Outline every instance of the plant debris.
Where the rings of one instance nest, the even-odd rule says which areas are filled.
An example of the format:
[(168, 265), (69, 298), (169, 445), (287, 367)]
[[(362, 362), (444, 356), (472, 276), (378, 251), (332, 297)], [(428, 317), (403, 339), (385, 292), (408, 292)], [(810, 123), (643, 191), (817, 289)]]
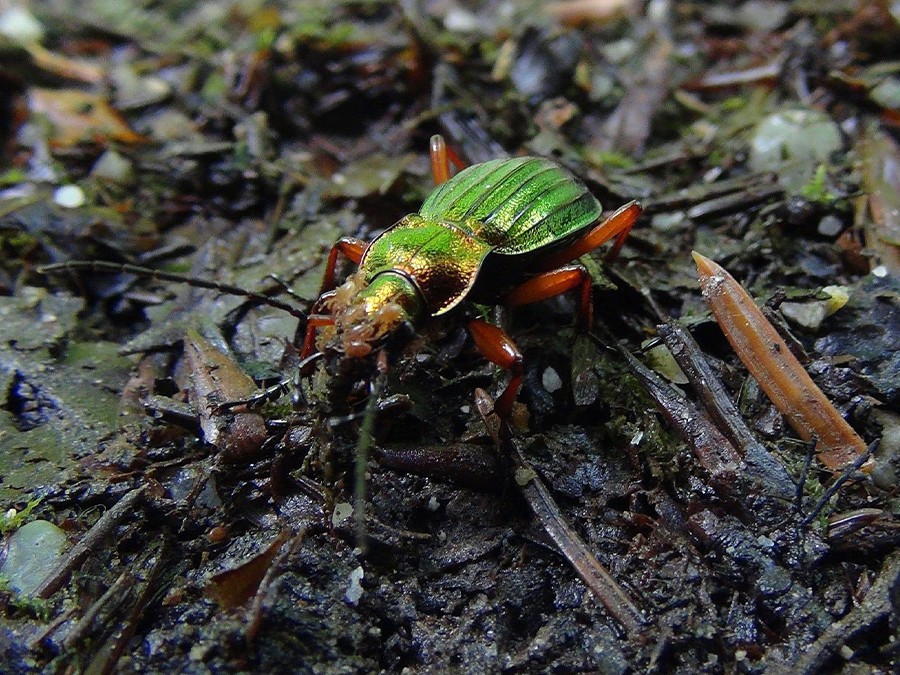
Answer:
[(862, 438), (854, 431), (811, 379), (772, 325), (766, 319), (743, 288), (719, 265), (695, 252), (693, 256), (697, 264), (703, 292), (722, 330), (742, 361), (781, 413), (786, 415), (792, 426), (805, 441), (814, 441), (818, 458), (828, 468), (838, 472), (865, 452), (866, 445)]
[[(0, 659), (5, 671), (302, 672), (892, 672), (896, 671), (900, 353), (897, 214), (898, 18), (894, 4), (739, 0), (724, 3), (573, 0), (566, 2), (340, 2), (119, 3), (48, 0), (0, 7), (0, 515)], [(346, 237), (367, 243), (422, 205), (434, 189), (428, 139), (445, 137), (453, 168), (528, 154), (552, 159), (580, 178), (609, 214), (634, 201), (644, 208), (613, 261), (586, 250), (578, 261), (593, 277), (591, 318), (587, 290), (512, 308), (472, 307), (469, 319), (502, 325), (523, 356), (502, 420), (491, 410), (511, 377), (481, 357), (460, 322), (435, 320), (400, 346), (353, 358), (327, 346), (303, 360), (302, 345), (334, 243)], [(702, 297), (691, 251), (719, 260), (762, 305), (767, 345), (779, 334), (776, 375), (761, 375), (760, 349), (739, 359), (726, 338), (748, 322), (716, 323)], [(34, 532), (52, 534), (26, 584), (19, 546)], [(790, 353), (808, 394), (772, 394)], [(354, 269), (342, 260), (335, 269), (338, 286)], [(812, 390), (821, 407), (811, 416), (804, 400)]]

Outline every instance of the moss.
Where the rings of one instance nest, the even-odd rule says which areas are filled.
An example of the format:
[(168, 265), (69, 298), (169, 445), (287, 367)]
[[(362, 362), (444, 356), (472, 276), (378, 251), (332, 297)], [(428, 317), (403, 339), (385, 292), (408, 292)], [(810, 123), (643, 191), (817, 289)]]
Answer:
[(839, 198), (828, 187), (828, 180), (827, 169), (824, 164), (820, 164), (811, 180), (801, 188), (801, 195), (805, 198), (812, 202), (819, 203), (827, 206), (832, 204)]
[(13, 508), (0, 514), (0, 534), (5, 534), (20, 528), (28, 518), (36, 506), (42, 501), (39, 497), (30, 501), (26, 505), (20, 512)]
[(9, 595), (8, 608), (33, 617), (40, 621), (45, 623), (49, 621), (52, 615), (52, 607), (49, 601), (39, 598), (18, 593), (10, 587), (9, 582), (5, 576), (0, 575), (0, 594)]

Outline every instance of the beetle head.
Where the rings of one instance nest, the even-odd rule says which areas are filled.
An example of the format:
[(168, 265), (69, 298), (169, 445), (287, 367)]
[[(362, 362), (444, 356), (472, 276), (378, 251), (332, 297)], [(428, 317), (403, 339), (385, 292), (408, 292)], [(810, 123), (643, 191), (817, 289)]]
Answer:
[(341, 286), (337, 288), (327, 302), (334, 319), (334, 334), (328, 338), (328, 343), (352, 358), (360, 358), (368, 355), (377, 346), (392, 337), (401, 338), (412, 333), (411, 327), (424, 313), (424, 302), (417, 288), (408, 278), (396, 271), (383, 271), (366, 283), (363, 271), (357, 271)]

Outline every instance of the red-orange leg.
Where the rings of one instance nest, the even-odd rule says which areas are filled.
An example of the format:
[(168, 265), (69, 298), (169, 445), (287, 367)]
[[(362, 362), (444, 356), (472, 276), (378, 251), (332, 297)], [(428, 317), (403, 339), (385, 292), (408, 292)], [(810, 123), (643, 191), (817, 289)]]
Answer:
[(306, 325), (306, 331), (303, 348), (300, 355), (301, 360), (306, 358), (314, 352), (315, 348), (315, 341), (317, 329), (322, 326), (330, 325), (334, 325), (334, 317), (326, 315), (319, 315), (313, 314), (308, 317)]
[(359, 264), (368, 245), (367, 242), (351, 237), (343, 237), (333, 245), (330, 251), (320, 291), (320, 295), (335, 288), (335, 271), (337, 259), (339, 253), (343, 255), (353, 263)]
[(608, 218), (594, 227), (584, 235), (565, 248), (555, 252), (542, 261), (539, 266), (540, 271), (547, 271), (552, 270), (593, 250), (612, 238), (616, 238), (615, 244), (608, 255), (608, 259), (614, 259), (618, 254), (635, 222), (642, 212), (642, 207), (638, 202), (633, 201), (620, 208)]
[(452, 162), (458, 171), (466, 168), (466, 165), (461, 159), (456, 152), (447, 146), (443, 136), (436, 134), (430, 138), (430, 154), (431, 166), (435, 184), (439, 185), (450, 179), (450, 163)]
[(476, 347), (483, 356), (491, 362), (500, 367), (510, 371), (512, 377), (501, 395), (495, 402), (494, 409), (501, 419), (510, 419), (514, 402), (522, 383), (524, 372), (522, 355), (513, 341), (503, 330), (498, 327), (479, 319), (474, 319), (469, 322), (467, 327), (474, 340)]
[(586, 268), (579, 264), (572, 264), (539, 275), (530, 279), (516, 287), (503, 298), (502, 304), (513, 306), (534, 303), (563, 293), (575, 288), (579, 288), (578, 329), (586, 332), (590, 328), (592, 317), (592, 305), (591, 298), (592, 280)]

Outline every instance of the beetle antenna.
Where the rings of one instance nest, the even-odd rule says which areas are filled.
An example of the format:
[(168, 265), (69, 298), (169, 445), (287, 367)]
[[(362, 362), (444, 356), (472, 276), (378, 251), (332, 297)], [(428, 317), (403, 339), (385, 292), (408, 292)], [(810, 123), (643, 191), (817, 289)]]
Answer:
[(52, 264), (38, 267), (36, 271), (41, 274), (47, 275), (65, 272), (87, 271), (130, 274), (141, 277), (187, 284), (194, 287), (215, 290), (230, 295), (244, 297), (283, 311), (303, 321), (306, 321), (306, 313), (293, 305), (279, 300), (267, 294), (248, 290), (235, 286), (198, 277), (167, 272), (126, 263), (116, 263), (105, 261), (69, 261), (62, 263)]
[(284, 293), (298, 302), (308, 302), (308, 299), (301, 297), (291, 288), (287, 282), (279, 276), (273, 273), (266, 275), (265, 279), (270, 279), (281, 287), (283, 293)]

